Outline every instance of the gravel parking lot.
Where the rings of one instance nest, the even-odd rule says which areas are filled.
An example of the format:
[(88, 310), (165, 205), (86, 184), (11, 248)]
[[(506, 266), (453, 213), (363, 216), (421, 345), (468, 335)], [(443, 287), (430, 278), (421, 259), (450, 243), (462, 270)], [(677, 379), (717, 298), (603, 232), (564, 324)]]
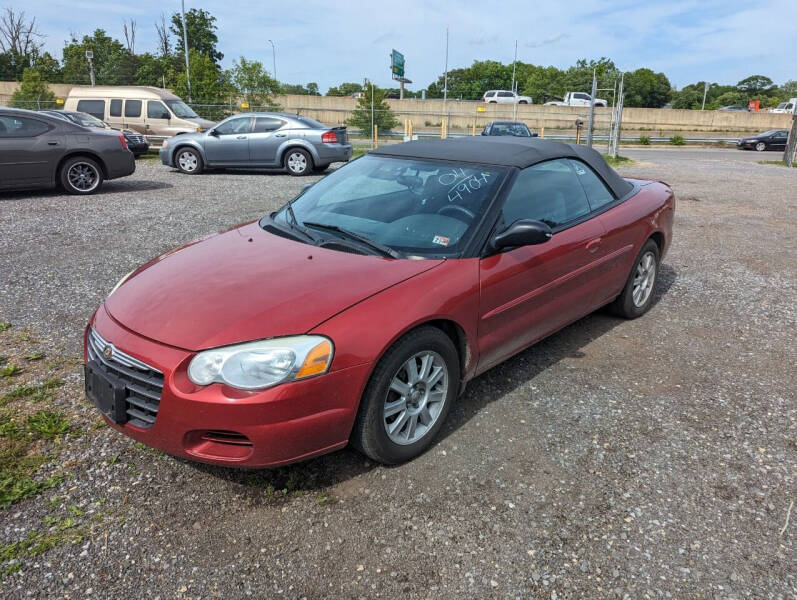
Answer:
[(620, 172), (668, 181), (677, 197), (675, 239), (656, 286), (656, 305), (641, 320), (623, 321), (598, 311), (475, 380), (455, 406), (437, 444), (411, 464), (386, 469), (347, 449), (309, 462), (272, 471), (236, 471), (193, 464), (150, 450), (102, 426), (83, 396), (79, 357), (83, 325), (119, 277), (149, 258), (183, 242), (259, 216), (281, 205), (309, 181), (278, 173), (228, 172), (185, 177), (151, 160), (140, 160), (134, 176), (107, 183), (101, 195), (79, 198), (51, 192), (0, 195), (0, 319), (13, 325), (0, 335), (0, 354), (44, 353), (49, 362), (30, 363), (19, 376), (0, 379), (0, 397), (21, 381), (38, 381), (56, 370), (67, 383), (45, 402), (71, 419), (71, 432), (45, 447), (55, 459), (41, 472), (65, 475), (60, 484), (0, 511), (0, 594), (8, 598), (460, 598), (464, 597), (559, 598), (797, 598), (794, 532), (797, 464), (795, 301), (797, 289), (797, 169), (757, 164), (762, 155), (731, 150), (637, 149), (622, 152), (638, 161)]

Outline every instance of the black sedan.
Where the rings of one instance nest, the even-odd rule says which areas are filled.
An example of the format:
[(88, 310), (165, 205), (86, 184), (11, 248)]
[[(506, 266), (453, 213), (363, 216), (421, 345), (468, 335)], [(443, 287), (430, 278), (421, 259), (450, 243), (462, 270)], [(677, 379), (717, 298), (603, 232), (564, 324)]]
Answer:
[(59, 185), (71, 194), (91, 194), (99, 191), (104, 180), (127, 176), (135, 172), (135, 158), (128, 148), (124, 136), (117, 131), (84, 127), (60, 117), (54, 117), (34, 111), (19, 109), (0, 108), (0, 189), (22, 189), (55, 187)]
[(749, 137), (741, 139), (737, 141), (737, 147), (741, 149), (748, 150), (764, 151), (769, 150), (785, 150), (788, 137), (788, 130), (780, 129), (778, 130), (771, 130)]
[(492, 121), (486, 125), (481, 135), (486, 136), (504, 136), (527, 137), (537, 137), (537, 134), (532, 134), (527, 126), (523, 122), (515, 121)]
[[(62, 110), (42, 110), (41, 112), (53, 116), (63, 118), (79, 125), (86, 127), (91, 127), (103, 129), (111, 129), (110, 125), (91, 115), (83, 112)], [(128, 148), (136, 158), (145, 153), (149, 150), (149, 144), (144, 136), (137, 132), (130, 130), (120, 130), (127, 142)]]

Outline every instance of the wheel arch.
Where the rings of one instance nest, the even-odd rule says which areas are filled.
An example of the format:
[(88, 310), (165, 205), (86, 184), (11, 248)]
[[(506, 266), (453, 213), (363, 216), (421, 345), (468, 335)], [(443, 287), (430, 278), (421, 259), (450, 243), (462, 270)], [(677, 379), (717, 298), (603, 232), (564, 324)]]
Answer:
[(55, 171), (55, 181), (57, 182), (64, 164), (69, 159), (82, 156), (94, 160), (100, 167), (104, 179), (108, 179), (108, 168), (105, 162), (99, 154), (93, 151), (81, 149), (75, 149), (62, 156), (57, 165)]
[[(198, 152), (204, 164), (208, 164), (204, 150), (201, 145), (192, 140), (177, 140), (174, 147), (171, 149), (170, 156), (170, 162), (172, 166), (175, 166), (176, 155), (179, 149), (189, 147)], [(178, 136), (173, 136), (173, 140)]]
[(666, 239), (664, 233), (661, 231), (654, 231), (647, 237), (656, 243), (658, 247), (660, 256), (663, 256), (665, 247)]
[(322, 162), (317, 151), (312, 144), (304, 140), (294, 138), (283, 143), (278, 150), (276, 158), (276, 164), (283, 165), (285, 156), (288, 151), (294, 148), (300, 148), (310, 153), (314, 165)]

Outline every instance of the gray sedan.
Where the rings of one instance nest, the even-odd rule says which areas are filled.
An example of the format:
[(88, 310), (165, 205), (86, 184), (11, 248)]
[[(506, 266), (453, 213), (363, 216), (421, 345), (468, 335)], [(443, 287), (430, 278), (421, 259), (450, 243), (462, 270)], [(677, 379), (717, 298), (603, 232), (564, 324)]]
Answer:
[(120, 132), (88, 128), (57, 117), (53, 117), (27, 110), (0, 108), (0, 189), (21, 189), (53, 187), (59, 185), (71, 194), (90, 194), (99, 191), (104, 180), (126, 176), (135, 172), (135, 158), (127, 148), (126, 140)]
[(348, 140), (345, 126), (330, 128), (308, 117), (278, 113), (250, 113), (231, 116), (206, 132), (182, 134), (165, 141), (160, 151), (162, 164), (174, 167), (187, 174), (198, 174), (205, 168), (220, 168), (283, 167), (292, 175), (299, 176), (326, 169), (331, 163), (348, 161), (352, 154), (352, 147)]

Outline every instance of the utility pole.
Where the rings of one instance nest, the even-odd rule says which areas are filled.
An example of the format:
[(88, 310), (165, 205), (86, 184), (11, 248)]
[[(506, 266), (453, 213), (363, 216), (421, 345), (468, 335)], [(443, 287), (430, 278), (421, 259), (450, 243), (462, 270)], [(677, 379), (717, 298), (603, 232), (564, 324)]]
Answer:
[(183, 39), (184, 45), (184, 50), (186, 69), (187, 84), (188, 98), (189, 102), (192, 102), (190, 77), (189, 54), (187, 40), (187, 29), (185, 11), (185, 0), (181, 0), (182, 10)]
[(593, 130), (595, 106), (595, 97), (597, 93), (597, 81), (594, 69), (593, 72), (593, 76), (590, 107), (588, 119), (587, 146), (591, 148), (593, 140)]
[(276, 81), (277, 79), (276, 66), (275, 47), (274, 42), (270, 39), (268, 40), (272, 47), (273, 61), (273, 77)]
[(95, 85), (95, 77), (93, 65), (93, 51), (87, 50), (85, 54), (89, 64), (89, 70), (91, 86), (94, 87)]
[[(512, 77), (511, 90), (514, 94), (516, 93), (515, 86), (515, 82), (516, 66), (517, 58), (518, 38), (516, 38), (515, 47), (515, 51), (514, 55)], [(516, 119), (517, 111), (517, 98), (515, 98), (513, 104), (513, 119)]]
[(446, 43), (445, 60), (444, 83), (444, 107), (447, 100), (447, 83), (448, 67), (449, 45), (449, 25), (446, 25)]
[(797, 111), (793, 115), (792, 126), (788, 138), (786, 148), (784, 152), (783, 161), (788, 167), (793, 167), (795, 159), (795, 154), (797, 154)]
[(705, 110), (705, 104), (706, 100), (707, 92), (709, 88), (709, 84), (708, 82), (704, 82), (704, 92), (703, 97), (701, 110)]

